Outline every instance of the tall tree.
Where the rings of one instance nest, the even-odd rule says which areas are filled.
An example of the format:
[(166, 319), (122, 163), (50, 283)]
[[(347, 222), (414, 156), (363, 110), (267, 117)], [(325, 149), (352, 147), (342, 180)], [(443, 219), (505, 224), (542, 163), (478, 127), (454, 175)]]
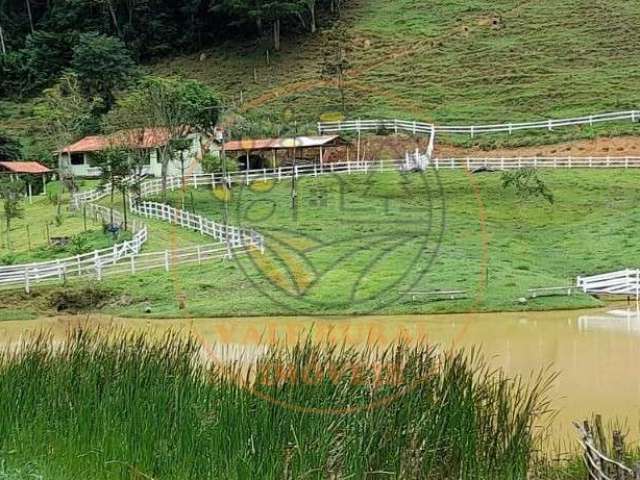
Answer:
[(79, 82), (86, 96), (91, 97), (99, 96), (103, 101), (104, 108), (108, 111), (115, 102), (115, 90), (124, 88), (134, 73), (135, 63), (125, 45), (120, 39), (95, 33), (87, 33), (80, 35), (78, 43), (74, 48), (71, 63), (71, 67), (76, 74)]
[(21, 145), (19, 141), (13, 138), (7, 133), (0, 130), (0, 160), (7, 161), (20, 160), (22, 157), (22, 149)]
[(145, 76), (138, 85), (119, 101), (116, 109), (109, 115), (108, 123), (112, 129), (156, 129), (154, 134), (161, 138), (162, 144), (158, 149), (160, 155), (163, 197), (166, 197), (166, 185), (169, 162), (172, 158), (176, 141), (183, 139), (193, 132), (209, 135), (216, 123), (219, 115), (220, 103), (218, 95), (206, 85), (194, 80), (186, 80), (180, 77), (163, 77)]
[(128, 207), (127, 197), (128, 189), (128, 181), (133, 169), (132, 160), (126, 145), (121, 145), (117, 140), (112, 146), (106, 150), (95, 153), (92, 160), (95, 166), (99, 167), (101, 171), (101, 186), (110, 186), (110, 220), (113, 225), (114, 221), (114, 202), (115, 192), (119, 191), (122, 199), (124, 219), (124, 229), (127, 230), (128, 226), (128, 221), (127, 217)]
[(7, 248), (11, 248), (10, 230), (12, 220), (23, 216), (24, 211), (22, 202), (25, 189), (25, 185), (24, 181), (18, 178), (9, 179), (5, 177), (0, 180), (0, 198), (2, 201), (6, 232), (6, 242)]

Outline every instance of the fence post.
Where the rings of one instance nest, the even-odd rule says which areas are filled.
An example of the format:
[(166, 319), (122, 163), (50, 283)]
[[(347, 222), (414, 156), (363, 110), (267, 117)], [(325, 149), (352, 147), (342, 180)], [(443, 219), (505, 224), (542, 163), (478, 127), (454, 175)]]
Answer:
[(28, 295), (30, 292), (30, 284), (29, 269), (27, 268), (26, 267), (24, 275), (25, 277), (25, 291)]
[(197, 257), (198, 265), (201, 265), (201, 248), (199, 244), (197, 247)]
[[(101, 274), (100, 269), (98, 252), (94, 250), (94, 268), (96, 271), (96, 278), (101, 281)], [(79, 264), (79, 257), (77, 257), (78, 263), (78, 270), (80, 269)], [(78, 271), (78, 275), (80, 275), (80, 271)]]
[(245, 172), (245, 183), (248, 187), (249, 183), (249, 172), (248, 168)]
[(169, 256), (169, 251), (167, 250), (165, 250), (165, 256), (164, 254), (165, 260), (165, 271), (168, 272), (169, 272), (170, 267)]
[(132, 254), (130, 258), (131, 266), (131, 273), (134, 274), (135, 274), (135, 256), (133, 255)]
[(198, 183), (197, 176), (194, 172), (192, 179), (193, 177), (193, 181), (194, 187), (196, 190), (198, 187)]

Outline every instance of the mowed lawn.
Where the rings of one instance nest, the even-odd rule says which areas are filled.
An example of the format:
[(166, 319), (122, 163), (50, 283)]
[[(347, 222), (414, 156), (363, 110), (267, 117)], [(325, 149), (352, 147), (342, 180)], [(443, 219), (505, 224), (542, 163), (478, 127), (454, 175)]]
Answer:
[[(520, 303), (529, 288), (574, 285), (576, 276), (635, 266), (640, 250), (636, 238), (640, 214), (636, 209), (640, 196), (637, 187), (640, 171), (543, 171), (542, 177), (556, 198), (553, 205), (539, 199), (521, 200), (512, 190), (503, 190), (500, 173), (473, 175), (462, 172), (429, 173), (425, 178), (414, 173), (406, 184), (395, 174), (300, 180), (297, 215), (291, 209), (291, 182), (237, 187), (227, 205), (208, 189), (200, 189), (187, 196), (186, 207), (221, 220), (227, 215), (230, 223), (254, 228), (266, 236), (267, 251), (198, 267), (184, 267), (169, 273), (160, 272), (104, 283), (118, 292), (127, 291), (129, 305), (106, 308), (113, 313), (139, 315), (143, 304), (152, 306), (151, 315), (166, 316), (187, 315), (202, 316), (235, 315), (405, 313), (567, 308), (597, 306), (599, 301), (585, 295), (540, 298)], [(414, 300), (406, 291), (467, 290), (469, 299), (434, 301), (419, 296)]]

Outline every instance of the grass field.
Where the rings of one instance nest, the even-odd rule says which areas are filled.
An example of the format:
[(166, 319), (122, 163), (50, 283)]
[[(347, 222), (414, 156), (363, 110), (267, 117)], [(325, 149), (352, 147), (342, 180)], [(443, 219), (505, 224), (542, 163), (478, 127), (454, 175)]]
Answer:
[[(471, 175), (460, 172), (441, 172), (439, 177), (414, 175), (403, 185), (396, 174), (300, 180), (297, 217), (292, 216), (290, 205), (291, 183), (261, 184), (234, 190), (232, 201), (225, 206), (209, 189), (193, 191), (194, 205), (185, 205), (218, 220), (228, 215), (230, 223), (253, 227), (266, 236), (267, 248), (265, 255), (254, 254), (226, 261), (107, 280), (103, 284), (113, 298), (102, 310), (112, 313), (140, 317), (149, 305), (152, 317), (320, 314), (407, 313), (437, 313), (539, 309), (582, 308), (600, 305), (599, 301), (584, 295), (538, 298), (519, 303), (530, 288), (574, 285), (576, 276), (630, 267), (640, 248), (634, 243), (639, 217), (635, 207), (640, 197), (635, 186), (640, 179), (640, 171), (546, 171), (540, 174), (555, 197), (554, 205), (538, 199), (521, 200), (512, 190), (503, 190), (500, 173)], [(405, 291), (466, 290), (470, 298), (441, 301), (420, 296), (402, 295)], [(42, 287), (27, 302), (35, 308), (45, 308), (48, 289)], [(19, 305), (26, 300), (19, 294), (15, 300)]]
[(245, 377), (247, 365), (217, 361), (205, 366), (198, 340), (169, 336), (160, 340), (137, 334), (70, 332), (66, 342), (43, 337), (27, 339), (16, 354), (0, 353), (0, 478), (14, 480), (32, 478), (66, 480), (71, 478), (112, 479), (185, 479), (465, 478), (528, 479), (544, 432), (534, 426), (545, 424), (549, 407), (546, 398), (550, 378), (541, 376), (527, 387), (517, 379), (509, 379), (483, 363), (477, 354), (458, 353), (444, 354), (429, 346), (398, 346), (379, 353), (323, 346), (302, 340), (294, 347), (273, 346), (257, 364), (253, 375)]
[[(293, 117), (310, 129), (323, 113), (341, 111), (339, 90), (321, 74), (325, 56), (336, 56), (340, 48), (345, 48), (350, 68), (346, 75), (347, 116), (351, 118), (390, 117), (447, 123), (473, 124), (563, 117), (639, 107), (640, 95), (636, 87), (640, 78), (640, 54), (635, 47), (640, 40), (640, 33), (635, 27), (640, 20), (640, 4), (623, 0), (602, 2), (547, 0), (535, 2), (510, 0), (461, 2), (449, 0), (433, 3), (410, 0), (365, 0), (346, 3), (342, 22), (312, 38), (292, 40), (280, 55), (273, 55), (271, 64), (267, 66), (262, 48), (252, 53), (250, 47), (226, 43), (210, 50), (206, 60), (200, 62), (199, 55), (166, 59), (152, 68), (160, 73), (178, 73), (198, 78), (219, 88), (244, 114), (257, 119), (268, 128), (290, 130)], [(609, 135), (638, 132), (637, 126), (621, 124), (597, 128), (574, 128), (508, 137), (449, 138), (452, 142), (483, 145), (548, 143), (569, 138), (589, 138), (597, 134)], [(241, 90), (246, 103), (238, 106)]]

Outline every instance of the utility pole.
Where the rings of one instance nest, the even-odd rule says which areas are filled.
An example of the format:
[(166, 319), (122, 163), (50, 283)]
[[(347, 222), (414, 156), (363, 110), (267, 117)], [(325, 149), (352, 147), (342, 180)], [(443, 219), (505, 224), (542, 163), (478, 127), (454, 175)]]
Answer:
[(293, 157), (292, 188), (291, 193), (291, 207), (293, 211), (293, 219), (297, 221), (297, 209), (298, 203), (297, 198), (298, 194), (297, 189), (297, 139), (298, 133), (297, 120), (294, 120), (294, 134)]

